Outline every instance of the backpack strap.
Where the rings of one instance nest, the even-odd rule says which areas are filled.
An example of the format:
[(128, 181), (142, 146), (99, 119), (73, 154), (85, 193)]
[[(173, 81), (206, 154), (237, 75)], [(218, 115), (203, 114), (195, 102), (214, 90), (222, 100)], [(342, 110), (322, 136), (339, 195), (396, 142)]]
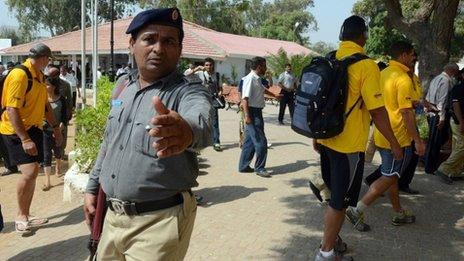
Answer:
[[(347, 65), (345, 66), (349, 66), (354, 64), (360, 61), (367, 59), (371, 58), (370, 57), (362, 53), (356, 53), (354, 54), (349, 56), (342, 59), (341, 61)], [(362, 100), (362, 96), (360, 95), (353, 106), (349, 109), (349, 111), (345, 114), (345, 118), (347, 118), (351, 113), (358, 103)]]
[(22, 64), (20, 64), (13, 67), (15, 68), (23, 70), (26, 74), (28, 79), (28, 85), (26, 90), (26, 94), (30, 91), (33, 85), (33, 79), (32, 75), (30, 71), (27, 67)]

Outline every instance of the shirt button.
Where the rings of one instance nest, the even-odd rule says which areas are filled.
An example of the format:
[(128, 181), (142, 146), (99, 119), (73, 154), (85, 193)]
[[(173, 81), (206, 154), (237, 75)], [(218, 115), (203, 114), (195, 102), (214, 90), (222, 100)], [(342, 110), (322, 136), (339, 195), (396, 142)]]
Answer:
[(115, 179), (115, 175), (113, 174), (112, 173), (111, 178)]
[(124, 147), (121, 145), (120, 144), (119, 149), (122, 151)]
[(127, 122), (128, 124), (132, 123), (132, 119), (128, 119)]

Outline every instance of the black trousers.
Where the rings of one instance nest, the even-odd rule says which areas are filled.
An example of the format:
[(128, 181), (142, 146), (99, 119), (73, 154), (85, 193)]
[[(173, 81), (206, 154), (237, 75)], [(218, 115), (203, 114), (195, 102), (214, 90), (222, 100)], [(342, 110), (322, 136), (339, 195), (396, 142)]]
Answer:
[(280, 101), (279, 110), (278, 120), (279, 122), (283, 121), (286, 106), (288, 105), (289, 110), (290, 114), (290, 117), (293, 117), (294, 107), (294, 92), (292, 92), (282, 91), (283, 96)]
[(10, 160), (9, 154), (5, 144), (0, 134), (0, 157), (2, 157), (4, 161), (5, 168), (6, 168), (11, 171), (15, 172), (19, 171), (18, 170), (17, 166), (12, 164)]
[[(410, 188), (409, 187), (410, 183), (411, 183), (414, 176), (417, 165), (419, 161), (419, 156), (415, 153), (413, 153), (409, 162), (404, 172), (401, 176), (398, 181), (398, 187), (402, 189)], [(379, 168), (377, 168), (376, 170), (365, 178), (366, 183), (370, 186), (370, 185), (383, 175), (381, 173)], [(414, 146), (414, 141), (412, 144), (413, 148)]]
[(435, 172), (438, 168), (439, 164), (440, 152), (442, 146), (448, 141), (450, 128), (449, 119), (450, 118), (446, 117), (445, 123), (442, 129), (438, 129), (437, 125), (439, 122), (439, 115), (428, 117), (429, 133), (429, 137), (425, 157), (425, 172), (431, 174)]

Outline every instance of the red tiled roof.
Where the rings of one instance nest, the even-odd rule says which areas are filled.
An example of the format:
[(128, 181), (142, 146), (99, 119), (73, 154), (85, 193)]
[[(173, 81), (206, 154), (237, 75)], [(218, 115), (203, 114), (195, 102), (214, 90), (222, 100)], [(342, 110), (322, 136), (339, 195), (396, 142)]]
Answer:
[[(289, 55), (300, 54), (316, 54), (307, 48), (292, 42), (260, 38), (244, 36), (218, 32), (184, 20), (185, 39), (184, 38), (182, 55), (185, 57), (196, 58), (212, 57), (218, 59), (223, 59), (229, 56), (237, 57), (267, 56), (270, 54), (276, 54), (281, 46)], [(40, 41), (49, 46), (53, 52), (60, 52), (63, 54), (80, 54), (81, 48), (81, 31), (79, 30), (46, 39)], [(127, 18), (114, 21), (114, 49), (115, 53), (128, 53), (129, 36), (124, 33), (133, 18)], [(98, 48), (100, 53), (110, 53), (110, 23), (106, 23), (99, 26), (98, 31)], [(35, 42), (32, 42), (0, 50), (0, 53), (7, 55), (27, 55), (30, 49)], [(86, 51), (90, 55), (92, 46), (92, 32), (91, 28), (86, 28)]]

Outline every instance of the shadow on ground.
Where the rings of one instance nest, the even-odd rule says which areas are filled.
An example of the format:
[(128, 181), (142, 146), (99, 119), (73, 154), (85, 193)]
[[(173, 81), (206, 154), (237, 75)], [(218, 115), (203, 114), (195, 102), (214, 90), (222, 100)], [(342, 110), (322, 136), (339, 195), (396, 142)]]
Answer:
[(310, 163), (309, 164), (307, 160), (298, 160), (295, 162), (273, 167), (269, 167), (268, 170), (272, 171), (272, 175), (277, 175), (291, 173), (297, 172), (301, 170), (305, 169), (309, 167), (319, 166), (319, 164), (317, 163)]
[(81, 236), (74, 238), (35, 248), (31, 248), (20, 253), (8, 259), (8, 260), (12, 261), (33, 260), (60, 260), (63, 249), (71, 249), (75, 250), (68, 256), (72, 256), (72, 260), (85, 260), (89, 255), (87, 248), (88, 236)]
[[(404, 208), (413, 210), (416, 216), (416, 223), (398, 227), (390, 225), (390, 219), (392, 212), (388, 198), (381, 198), (366, 211), (366, 223), (370, 224), (372, 229), (370, 232), (361, 233), (353, 229), (351, 223), (345, 222), (341, 235), (350, 248), (348, 254), (357, 260), (464, 260), (464, 237), (463, 232), (464, 194), (464, 182), (457, 183), (453, 186), (448, 186), (439, 182), (434, 176), (416, 174), (412, 185), (421, 191), (420, 195), (413, 196), (407, 195), (401, 195), (401, 202)], [(318, 204), (308, 188), (308, 194), (288, 197), (281, 200), (287, 207), (292, 215), (285, 221), (295, 226), (294, 233), (287, 235), (284, 243), (280, 242), (270, 249), (275, 253), (272, 259), (283, 260), (312, 260), (320, 242), (323, 229), (323, 215), (325, 209)], [(300, 178), (289, 181), (291, 187), (306, 187), (308, 180)], [(376, 166), (367, 166), (366, 175)], [(361, 196), (366, 193), (367, 187), (363, 184)]]
[[(84, 219), (84, 216), (82, 207), (78, 207), (66, 213), (61, 213), (53, 216), (47, 217), (49, 219), (49, 223), (46, 224), (42, 226), (38, 227), (32, 229), (33, 233), (34, 234), (36, 230), (50, 228), (59, 227), (81, 223)], [(2, 233), (9, 233), (15, 230), (14, 226), (14, 222), (6, 222), (5, 227)], [(62, 220), (58, 221), (55, 220), (60, 219), (63, 218)]]
[(263, 187), (257, 188), (248, 188), (243, 186), (235, 185), (233, 186), (224, 186), (209, 188), (204, 188), (199, 190), (195, 190), (194, 193), (203, 197), (205, 204), (203, 207), (208, 207), (241, 199), (245, 198), (252, 194), (252, 193), (265, 191), (269, 189)]

